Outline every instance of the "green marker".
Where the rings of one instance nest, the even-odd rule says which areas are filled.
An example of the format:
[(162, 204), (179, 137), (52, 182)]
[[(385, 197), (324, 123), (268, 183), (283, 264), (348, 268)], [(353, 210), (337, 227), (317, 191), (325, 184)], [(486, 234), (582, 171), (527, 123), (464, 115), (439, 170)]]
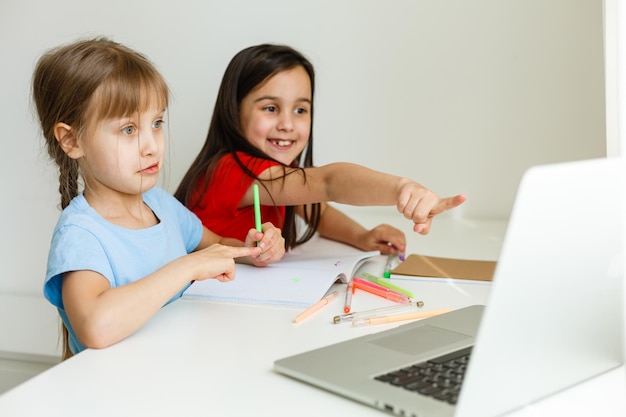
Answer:
[(389, 254), (387, 260), (387, 262), (384, 269), (384, 278), (390, 278), (391, 274), (392, 267), (392, 263), (393, 257), (395, 255)]
[(258, 184), (254, 183), (253, 186), (254, 209), (255, 221), (255, 227), (257, 231), (262, 232), (263, 232), (262, 227), (261, 215), (260, 208), (260, 200), (259, 193)]

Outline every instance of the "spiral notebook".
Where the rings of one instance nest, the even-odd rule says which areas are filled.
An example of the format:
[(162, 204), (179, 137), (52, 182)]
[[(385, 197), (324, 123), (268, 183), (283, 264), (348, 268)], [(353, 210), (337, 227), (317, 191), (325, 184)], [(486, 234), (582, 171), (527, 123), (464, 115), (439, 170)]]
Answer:
[(225, 283), (212, 279), (194, 282), (181, 296), (186, 299), (204, 300), (251, 304), (261, 304), (291, 307), (308, 307), (321, 299), (336, 280), (346, 282), (367, 259), (381, 255), (378, 251), (366, 252), (356, 251), (352, 253), (339, 254), (334, 256), (297, 253), (287, 253), (282, 260), (265, 267), (256, 267), (248, 265), (236, 265), (235, 280)]

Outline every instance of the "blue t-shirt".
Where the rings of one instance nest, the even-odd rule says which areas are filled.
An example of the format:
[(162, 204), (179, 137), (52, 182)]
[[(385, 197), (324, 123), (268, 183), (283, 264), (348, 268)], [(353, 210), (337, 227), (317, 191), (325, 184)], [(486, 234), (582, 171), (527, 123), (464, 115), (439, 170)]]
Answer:
[[(203, 231), (203, 227), (199, 219), (176, 199), (161, 188), (155, 187), (143, 194), (144, 203), (152, 210), (159, 221), (157, 225), (144, 229), (132, 230), (113, 224), (106, 220), (90, 207), (82, 194), (74, 198), (63, 211), (54, 231), (48, 258), (47, 272), (44, 287), (44, 295), (57, 309), (69, 333), (69, 346), (73, 353), (77, 353), (85, 349), (76, 336), (69, 322), (64, 308), (61, 289), (62, 283), (62, 274), (69, 271), (88, 270), (95, 271), (108, 279), (111, 287), (117, 287), (130, 283), (147, 276), (171, 261), (192, 252), (199, 245)], [(168, 303), (180, 297), (189, 284), (186, 284)]]

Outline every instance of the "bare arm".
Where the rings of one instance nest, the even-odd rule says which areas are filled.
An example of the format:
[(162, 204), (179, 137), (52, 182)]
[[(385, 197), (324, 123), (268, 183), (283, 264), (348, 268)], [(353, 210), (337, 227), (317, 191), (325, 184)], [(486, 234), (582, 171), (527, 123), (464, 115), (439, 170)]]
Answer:
[[(359, 165), (347, 163), (334, 163), (319, 167), (310, 167), (303, 170), (292, 168), (287, 168), (287, 175), (283, 178), (283, 168), (279, 166), (270, 167), (258, 176), (263, 180), (275, 180), (263, 182), (274, 198), (275, 205), (282, 206), (294, 206), (329, 201), (361, 206), (370, 205), (396, 205), (397, 190), (401, 183), (410, 181), (402, 178), (372, 170)], [(243, 197), (241, 207), (251, 205), (253, 196), (250, 189)], [(261, 203), (268, 205), (272, 203), (264, 189), (260, 187)], [(371, 192), (379, 188), (377, 193)]]
[[(276, 179), (272, 181), (262, 181), (260, 188), (261, 204), (293, 206), (329, 201), (360, 206), (385, 206), (396, 205), (399, 212), (415, 223), (414, 230), (425, 235), (429, 231), (432, 217), (461, 204), (465, 201), (465, 196), (461, 195), (441, 199), (434, 193), (420, 184), (408, 179), (376, 171), (359, 165), (347, 163), (334, 163), (320, 167), (305, 168), (305, 170), (289, 169), (287, 175), (282, 179), (283, 171), (281, 166), (275, 166), (267, 169), (259, 176), (263, 180)], [(253, 198), (251, 186), (242, 199), (239, 208), (252, 205)]]
[(76, 335), (85, 346), (93, 348), (103, 348), (120, 341), (134, 332), (159, 310), (164, 304), (190, 281), (215, 278), (221, 281), (228, 281), (234, 278), (235, 270), (234, 257), (253, 256), (259, 252), (259, 247), (230, 247), (219, 245), (213, 246), (176, 259), (153, 273), (132, 283), (111, 289), (108, 280), (98, 273), (86, 270), (68, 272), (63, 276), (62, 294), (64, 306)]

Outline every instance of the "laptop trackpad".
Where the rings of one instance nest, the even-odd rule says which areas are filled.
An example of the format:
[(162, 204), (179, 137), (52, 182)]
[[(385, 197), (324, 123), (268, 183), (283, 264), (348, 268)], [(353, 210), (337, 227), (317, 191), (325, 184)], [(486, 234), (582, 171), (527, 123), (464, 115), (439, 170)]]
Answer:
[(417, 354), (471, 338), (470, 336), (430, 325), (425, 324), (417, 328), (412, 327), (404, 331), (381, 337), (370, 340), (373, 344), (407, 354)]

